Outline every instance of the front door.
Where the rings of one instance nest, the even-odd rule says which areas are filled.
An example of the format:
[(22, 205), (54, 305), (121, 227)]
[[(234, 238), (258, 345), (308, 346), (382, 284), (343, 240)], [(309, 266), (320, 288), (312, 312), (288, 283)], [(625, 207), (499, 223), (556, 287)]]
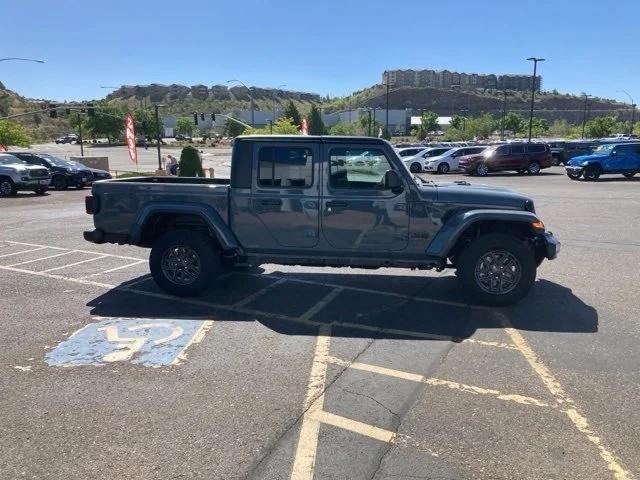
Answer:
[(249, 244), (249, 249), (268, 251), (276, 251), (288, 247), (311, 248), (319, 242), (319, 223), (318, 208), (319, 204), (318, 145), (307, 142), (296, 145), (271, 142), (256, 143), (254, 151), (254, 165), (256, 165), (249, 208), (252, 217), (258, 221), (248, 236), (260, 241), (254, 246)]
[(335, 249), (358, 250), (357, 254), (365, 254), (377, 251), (398, 251), (407, 247), (409, 236), (409, 220), (407, 200), (407, 186), (402, 190), (393, 191), (385, 189), (384, 182), (385, 171), (393, 169), (383, 149), (352, 146), (346, 147), (339, 144), (324, 144), (325, 167), (323, 192), (321, 202), (321, 217), (323, 238)]

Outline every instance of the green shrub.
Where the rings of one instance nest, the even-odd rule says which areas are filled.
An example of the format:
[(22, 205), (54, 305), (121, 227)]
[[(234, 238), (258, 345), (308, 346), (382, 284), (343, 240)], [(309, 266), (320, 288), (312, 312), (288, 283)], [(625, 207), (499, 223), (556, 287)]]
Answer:
[(179, 169), (179, 176), (184, 177), (204, 177), (204, 173), (202, 167), (202, 163), (197, 149), (192, 146), (188, 146), (182, 149), (178, 167)]

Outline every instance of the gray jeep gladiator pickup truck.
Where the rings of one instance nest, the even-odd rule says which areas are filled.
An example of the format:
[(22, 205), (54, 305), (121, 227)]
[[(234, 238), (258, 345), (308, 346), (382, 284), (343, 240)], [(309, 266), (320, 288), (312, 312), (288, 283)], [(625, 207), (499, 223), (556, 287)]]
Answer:
[(181, 296), (197, 295), (210, 285), (211, 280), (236, 264), (259, 265), (269, 263), (293, 265), (367, 268), (396, 267), (416, 269), (455, 268), (465, 289), (475, 301), (493, 305), (508, 305), (524, 297), (534, 283), (537, 266), (545, 259), (555, 258), (561, 246), (536, 215), (533, 200), (507, 189), (459, 182), (437, 183), (424, 181), (410, 173), (388, 142), (379, 138), (308, 136), (240, 136), (234, 142), (230, 179), (148, 177), (95, 182), (85, 204), (88, 213), (93, 215), (95, 230), (84, 232), (84, 238), (90, 242), (128, 244), (151, 248), (150, 271), (157, 284), (169, 293)]

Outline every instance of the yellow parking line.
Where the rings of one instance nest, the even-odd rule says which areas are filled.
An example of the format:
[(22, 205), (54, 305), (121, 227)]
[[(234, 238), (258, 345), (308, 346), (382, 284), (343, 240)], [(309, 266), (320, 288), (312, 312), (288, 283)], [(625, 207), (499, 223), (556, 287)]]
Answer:
[(387, 430), (361, 422), (324, 411), (317, 411), (312, 414), (313, 419), (319, 422), (333, 426), (384, 442), (389, 443), (394, 441), (396, 434), (395, 432)]
[(316, 342), (313, 361), (304, 404), (305, 412), (302, 422), (291, 475), (291, 480), (312, 480), (314, 475), (320, 422), (313, 417), (314, 413), (321, 411), (324, 404), (324, 393), (327, 367), (327, 363), (323, 359), (327, 357), (329, 352), (331, 328), (324, 324), (320, 329)]
[(550, 405), (543, 401), (532, 397), (516, 394), (506, 394), (494, 389), (491, 389), (469, 385), (457, 382), (430, 377), (426, 377), (422, 375), (359, 362), (350, 363), (332, 356), (327, 356), (324, 361), (363, 371), (379, 374), (432, 386), (440, 386), (459, 391), (479, 395), (485, 395), (494, 397), (500, 400), (509, 401), (525, 405), (529, 405), (541, 407), (549, 407)]
[(585, 415), (580, 412), (553, 374), (542, 362), (519, 331), (515, 330), (508, 319), (504, 314), (497, 312), (505, 328), (506, 333), (510, 336), (512, 341), (520, 351), (531, 367), (549, 391), (555, 398), (558, 404), (567, 406), (563, 410), (578, 431), (584, 434), (590, 442), (596, 446), (600, 455), (616, 480), (630, 480), (634, 478), (631, 472), (624, 468), (611, 450), (604, 446), (600, 437), (595, 434), (591, 428)]
[(187, 350), (191, 345), (200, 343), (204, 338), (205, 334), (210, 330), (213, 325), (214, 321), (204, 321), (190, 340), (186, 343), (182, 349), (176, 357), (171, 363), (174, 365), (178, 365), (186, 360), (186, 354)]

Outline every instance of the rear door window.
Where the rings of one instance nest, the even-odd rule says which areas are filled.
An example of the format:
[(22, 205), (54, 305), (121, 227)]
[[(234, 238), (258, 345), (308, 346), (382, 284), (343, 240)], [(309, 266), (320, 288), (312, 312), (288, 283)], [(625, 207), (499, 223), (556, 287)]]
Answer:
[(306, 188), (312, 186), (313, 182), (313, 154), (311, 149), (302, 147), (291, 147), (268, 146), (260, 148), (258, 155), (258, 185), (262, 187), (285, 188)]
[(525, 153), (525, 149), (524, 145), (512, 145), (510, 150), (513, 155), (519, 154), (523, 154)]
[(527, 148), (529, 153), (541, 153), (545, 152), (546, 149), (544, 145), (540, 144), (529, 144)]

